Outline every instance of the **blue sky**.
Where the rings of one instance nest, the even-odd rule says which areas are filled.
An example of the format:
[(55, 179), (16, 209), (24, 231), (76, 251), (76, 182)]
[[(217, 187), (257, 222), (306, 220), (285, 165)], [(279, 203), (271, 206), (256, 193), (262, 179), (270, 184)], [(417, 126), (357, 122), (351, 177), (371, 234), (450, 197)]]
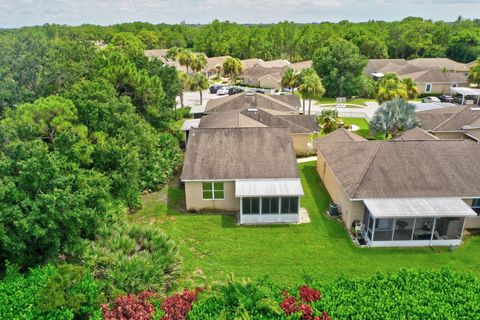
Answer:
[(204, 0), (76, 0), (0, 0), (0, 27), (16, 27), (28, 25), (40, 25), (46, 23), (55, 23), (73, 25), (88, 23), (106, 25), (123, 22), (142, 21), (154, 23), (179, 23), (183, 21), (190, 23), (207, 23), (214, 19), (235, 21), (241, 23), (267, 23), (285, 20), (304, 22), (339, 21), (345, 19), (352, 21), (366, 21), (371, 19), (388, 21), (401, 19), (407, 16), (419, 16), (430, 19), (452, 21), (460, 15), (467, 18), (480, 18), (480, 0), (317, 0)]

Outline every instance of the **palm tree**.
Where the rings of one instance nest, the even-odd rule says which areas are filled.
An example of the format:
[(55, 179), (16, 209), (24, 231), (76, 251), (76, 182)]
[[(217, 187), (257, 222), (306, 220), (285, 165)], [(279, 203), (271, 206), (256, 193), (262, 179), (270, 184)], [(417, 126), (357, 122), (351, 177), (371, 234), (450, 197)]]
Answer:
[(375, 133), (378, 132), (384, 133), (387, 138), (390, 133), (392, 137), (396, 136), (399, 132), (419, 126), (419, 121), (415, 113), (415, 106), (400, 98), (393, 98), (395, 99), (383, 103), (375, 113), (369, 124), (371, 131)]
[(194, 54), (190, 63), (190, 66), (193, 71), (198, 73), (199, 72), (204, 69), (207, 65), (207, 58), (205, 54), (201, 53), (197, 54)]
[(287, 87), (291, 89), (293, 94), (294, 92), (294, 90), (297, 84), (297, 73), (294, 69), (290, 68), (288, 68), (283, 72), (282, 77), (281, 84), (283, 88)]
[(317, 120), (321, 127), (324, 133), (327, 134), (337, 129), (339, 124), (338, 111), (335, 109), (325, 109), (317, 116)]
[[(316, 73), (313, 69), (307, 68), (301, 78), (301, 82), (299, 86), (299, 91), (302, 95), (303, 99), (308, 99), (309, 101), (308, 114), (312, 113), (311, 112), (311, 100), (315, 98), (320, 98), (325, 92), (325, 90), (320, 79)], [(303, 110), (305, 115), (305, 101), (304, 103)], [(312, 71), (307, 71), (310, 69)]]
[(476, 86), (480, 86), (480, 58), (478, 58), (475, 64), (475, 65), (472, 66), (469, 71), (468, 79), (470, 83), (476, 85)]
[(203, 99), (202, 90), (208, 89), (209, 85), (209, 83), (207, 77), (202, 73), (197, 73), (193, 75), (192, 75), (189, 80), (189, 86), (190, 90), (195, 91), (199, 91), (200, 97), (200, 105), (204, 104), (203, 103)]
[(184, 95), (184, 90), (188, 90), (189, 88), (189, 81), (188, 77), (185, 72), (179, 71), (178, 72), (178, 77), (180, 81), (181, 85), (180, 96), (179, 94), (180, 100), (181, 108), (184, 108), (184, 99), (183, 101)]
[(380, 104), (386, 101), (392, 100), (397, 97), (407, 99), (408, 95), (406, 87), (398, 77), (398, 75), (394, 73), (388, 73), (377, 83), (376, 94), (376, 99)]
[(233, 80), (233, 84), (236, 84), (236, 76), (237, 76), (241, 73), (243, 68), (241, 62), (238, 58), (229, 57), (224, 61), (223, 66), (224, 73), (229, 74), (229, 78)]
[(415, 82), (410, 78), (406, 78), (401, 81), (404, 86), (405, 91), (406, 89), (407, 97), (408, 99), (412, 99), (416, 98), (419, 94), (419, 92)]
[(189, 74), (189, 68), (194, 57), (193, 53), (190, 50), (186, 49), (182, 49), (177, 52), (177, 56), (176, 58), (181, 66), (185, 66), (187, 75)]

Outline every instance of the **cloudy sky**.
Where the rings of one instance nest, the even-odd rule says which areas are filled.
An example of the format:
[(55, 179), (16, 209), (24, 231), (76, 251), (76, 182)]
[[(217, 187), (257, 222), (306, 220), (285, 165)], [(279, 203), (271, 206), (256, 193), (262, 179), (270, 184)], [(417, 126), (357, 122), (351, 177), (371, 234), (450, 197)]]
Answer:
[(352, 21), (366, 21), (371, 19), (388, 21), (401, 19), (407, 16), (421, 16), (425, 18), (450, 21), (454, 20), (460, 15), (467, 18), (480, 18), (480, 0), (235, 0), (73, 0), (0, 0), (0, 27), (16, 27), (28, 25), (40, 25), (46, 23), (55, 23), (73, 25), (88, 23), (106, 25), (123, 22), (144, 21), (155, 23), (179, 23), (183, 21), (190, 23), (207, 23), (214, 19), (235, 21), (242, 23), (266, 23), (287, 20), (301, 22), (338, 21), (345, 19)]

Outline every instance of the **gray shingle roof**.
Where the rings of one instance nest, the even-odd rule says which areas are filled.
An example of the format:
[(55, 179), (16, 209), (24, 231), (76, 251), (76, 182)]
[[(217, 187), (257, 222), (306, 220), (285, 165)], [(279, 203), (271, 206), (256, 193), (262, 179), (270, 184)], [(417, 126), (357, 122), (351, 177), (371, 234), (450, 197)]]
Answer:
[(439, 138), (435, 136), (420, 128), (414, 128), (403, 132), (399, 135), (393, 138), (392, 140), (438, 140)]
[(473, 109), (469, 106), (463, 106), (459, 107), (453, 107), (443, 108), (421, 111), (416, 113), (421, 122), (423, 129), (431, 131), (462, 131), (462, 128), (476, 123), (480, 117), (480, 111), (476, 109)]
[(262, 108), (285, 112), (289, 112), (293, 114), (298, 113), (296, 105), (291, 105), (289, 100), (300, 103), (298, 98), (285, 98), (285, 96), (273, 96), (256, 93), (252, 95), (248, 95), (245, 93), (241, 93), (208, 101), (204, 111), (206, 114), (213, 113), (224, 112), (237, 110), (238, 112), (248, 108)]
[(202, 128), (192, 129), (186, 151), (184, 165), (181, 178), (183, 180), (237, 179), (263, 179), (286, 178), (298, 178), (299, 174), (289, 128), (226, 128), (220, 129)]
[(435, 140), (413, 141), (409, 140), (383, 141), (366, 141), (328, 142), (328, 139), (320, 139), (316, 143), (319, 153), (323, 156), (347, 194), (352, 199), (377, 198), (436, 197), (480, 197), (480, 146), (472, 141), (466, 140)]

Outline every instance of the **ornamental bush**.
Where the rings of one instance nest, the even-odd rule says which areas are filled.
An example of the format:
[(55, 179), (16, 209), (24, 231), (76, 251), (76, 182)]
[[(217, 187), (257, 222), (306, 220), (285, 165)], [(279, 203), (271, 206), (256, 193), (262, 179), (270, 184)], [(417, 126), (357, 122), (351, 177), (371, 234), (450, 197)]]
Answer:
[(24, 275), (18, 272), (13, 265), (8, 264), (5, 276), (0, 282), (0, 319), (18, 319), (33, 320), (56, 319), (60, 320), (87, 319), (101, 319), (100, 304), (101, 296), (98, 285), (89, 272), (81, 267), (69, 265), (64, 265), (57, 267), (50, 265), (30, 269), (28, 273)]
[(148, 290), (153, 290), (159, 293), (164, 293), (172, 288), (180, 271), (181, 260), (177, 246), (166, 234), (155, 228), (149, 227), (116, 225), (102, 229), (97, 240), (90, 243), (85, 251), (83, 258), (87, 265), (93, 269), (96, 278), (101, 282), (103, 291), (107, 297), (113, 298), (119, 295), (136, 294)]

